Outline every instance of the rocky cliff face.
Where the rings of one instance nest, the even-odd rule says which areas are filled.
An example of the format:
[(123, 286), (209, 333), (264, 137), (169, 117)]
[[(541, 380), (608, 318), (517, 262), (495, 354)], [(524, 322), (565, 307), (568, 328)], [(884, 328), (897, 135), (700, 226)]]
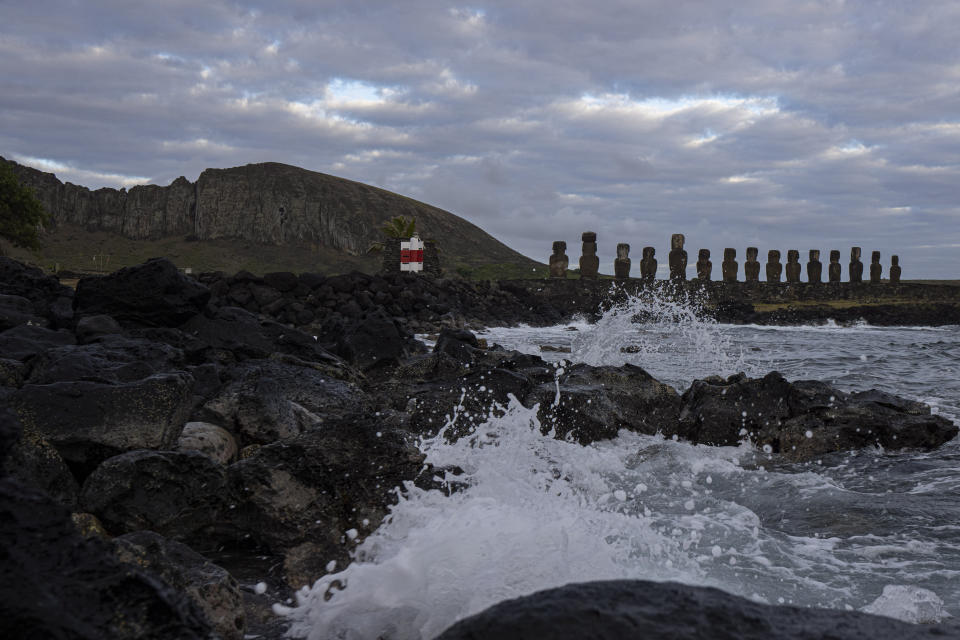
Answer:
[(261, 163), (226, 169), (206, 169), (194, 184), (182, 176), (166, 187), (148, 185), (119, 190), (104, 188), (93, 191), (81, 186), (60, 182), (55, 175), (1, 159), (11, 164), (22, 183), (32, 186), (55, 223), (75, 224), (91, 230), (108, 231), (139, 240), (178, 236), (194, 236), (199, 240), (234, 238), (265, 244), (311, 243), (358, 255), (365, 252), (371, 243), (382, 239), (379, 227), (393, 216), (415, 217), (422, 236), (436, 239), (445, 254), (467, 264), (509, 263), (536, 264), (504, 245), (478, 227), (444, 210), (371, 186), (279, 163)]

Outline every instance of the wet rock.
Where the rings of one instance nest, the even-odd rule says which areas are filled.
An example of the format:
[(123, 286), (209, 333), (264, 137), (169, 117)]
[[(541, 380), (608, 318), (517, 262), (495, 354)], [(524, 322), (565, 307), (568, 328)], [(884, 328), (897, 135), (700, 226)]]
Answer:
[(825, 453), (879, 445), (889, 449), (912, 448), (933, 449), (958, 435), (958, 428), (941, 416), (931, 415), (930, 408), (925, 405), (874, 390), (857, 394), (846, 394), (818, 381), (788, 382), (776, 371), (758, 379), (750, 379), (741, 374), (726, 379), (696, 380), (683, 396), (677, 435), (698, 443), (717, 445), (733, 445), (746, 438), (794, 460), (806, 460)]
[(455, 329), (443, 328), (436, 341), (433, 351), (436, 353), (443, 353), (460, 362), (471, 362), (477, 349), (479, 349), (479, 343), (475, 335), (468, 330), (462, 329)]
[(110, 315), (100, 315), (86, 316), (80, 319), (76, 324), (75, 333), (79, 343), (84, 344), (90, 342), (102, 336), (121, 333), (122, 330), (118, 322)]
[(177, 451), (197, 451), (222, 464), (227, 464), (237, 458), (238, 448), (235, 440), (230, 432), (216, 425), (204, 422), (188, 422), (185, 426), (178, 439), (176, 447)]
[[(4, 403), (0, 402), (0, 478), (7, 474), (6, 460), (13, 447), (21, 437), (22, 430), (22, 426), (16, 414), (10, 409)], [(0, 394), (0, 401), (5, 399)]]
[[(261, 447), (249, 457), (228, 467), (232, 491), (240, 497), (235, 510), (230, 511), (231, 522), (235, 527), (275, 553), (292, 553), (289, 571), (297, 578), (290, 586), (297, 588), (325, 573), (325, 564), (334, 559), (341, 568), (350, 562), (348, 551), (364, 536), (373, 531), (386, 515), (388, 506), (396, 501), (395, 488), (417, 477), (421, 470), (423, 457), (401, 432), (386, 429), (377, 417), (364, 415), (348, 417), (292, 439)], [(308, 554), (292, 550), (307, 542), (315, 545)]]
[(228, 507), (230, 501), (226, 486), (226, 468), (200, 453), (193, 451), (184, 452), (140, 450), (125, 453), (106, 460), (84, 482), (80, 498), (80, 507), (99, 518), (111, 533), (118, 534), (147, 529), (177, 540), (202, 540)]
[(171, 262), (163, 258), (154, 258), (141, 265), (121, 269), (107, 276), (82, 278), (78, 283), (74, 300), (74, 311), (77, 316), (85, 316), (105, 314), (111, 316), (124, 325), (159, 327), (176, 327), (203, 311), (210, 296), (208, 288), (180, 273)]
[(76, 344), (73, 334), (65, 330), (54, 331), (37, 325), (23, 324), (10, 329), (0, 334), (0, 352), (4, 358), (25, 361), (49, 349), (60, 346)]
[(239, 584), (227, 571), (211, 562), (184, 544), (169, 540), (151, 531), (141, 531), (117, 537), (114, 542), (117, 558), (123, 562), (134, 565), (149, 573), (158, 577), (169, 586), (190, 598), (212, 626), (225, 640), (240, 640), (244, 637), (245, 621), (242, 597)]
[(143, 339), (133, 339), (118, 335), (104, 335), (97, 342), (81, 345), (72, 345), (49, 349), (33, 361), (30, 375), (27, 381), (32, 384), (46, 384), (71, 381), (89, 381), (107, 383), (125, 383), (138, 381), (155, 374), (181, 370), (184, 366), (184, 355), (182, 351), (168, 345)]
[(826, 638), (850, 640), (905, 640), (952, 637), (960, 633), (960, 626), (953, 624), (919, 626), (858, 612), (760, 604), (713, 588), (635, 580), (621, 580), (572, 584), (499, 603), (474, 616), (458, 622), (438, 636), (437, 640), (477, 640), (481, 638), (496, 638), (500, 640), (533, 640), (543, 638), (563, 638), (571, 640), (624, 640), (636, 638), (669, 638), (673, 640), (770, 640), (820, 640)]
[(275, 360), (247, 361), (228, 369), (225, 374), (230, 380), (217, 395), (204, 404), (200, 414), (214, 423), (223, 425), (240, 438), (239, 446), (244, 447), (252, 443), (266, 444), (294, 436), (324, 423), (326, 419), (363, 410), (367, 406), (365, 395), (352, 383), (330, 377), (328, 371), (315, 369), (307, 363), (294, 364)]
[(76, 509), (79, 492), (79, 485), (57, 450), (46, 441), (31, 434), (25, 434), (10, 450), (5, 467), (9, 475), (25, 485), (34, 487), (44, 492), (65, 507), (72, 510)]
[(49, 638), (55, 640), (99, 640), (105, 638), (128, 640), (210, 639), (211, 628), (199, 610), (186, 598), (144, 571), (116, 559), (110, 546), (104, 540), (83, 537), (71, 521), (68, 511), (40, 492), (25, 487), (10, 478), (0, 479), (0, 638)]
[(159, 374), (134, 382), (122, 384), (103, 384), (85, 381), (56, 383), (43, 385), (27, 384), (13, 394), (11, 401), (27, 432), (43, 438), (53, 445), (79, 478), (83, 478), (100, 462), (120, 452), (136, 449), (168, 449), (173, 446), (181, 431), (191, 407), (193, 378), (185, 372)]
[(525, 404), (540, 403), (539, 419), (545, 429), (556, 429), (557, 438), (569, 438), (582, 444), (615, 437), (620, 429), (650, 434), (666, 430), (677, 421), (681, 400), (673, 388), (656, 380), (640, 367), (628, 364), (621, 367), (595, 367), (576, 363), (559, 376), (559, 401), (556, 382), (542, 383), (529, 395)]

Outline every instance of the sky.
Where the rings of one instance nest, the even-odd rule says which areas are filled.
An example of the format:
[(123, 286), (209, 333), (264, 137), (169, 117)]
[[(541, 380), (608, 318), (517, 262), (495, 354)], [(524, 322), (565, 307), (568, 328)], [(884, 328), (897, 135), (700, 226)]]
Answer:
[(710, 248), (717, 279), (724, 247), (736, 247), (741, 270), (747, 245), (766, 250), (822, 250), (839, 249), (846, 265), (851, 245), (881, 252), (885, 276), (891, 254), (899, 254), (904, 278), (960, 278), (960, 2), (750, 0), (716, 1), (545, 0), (486, 2), (276, 0), (272, 2), (81, 0), (0, 0), (0, 154), (90, 188), (169, 183), (181, 174), (194, 181), (204, 168), (277, 161), (364, 182), (433, 204), (462, 216), (529, 257), (546, 262), (554, 240), (567, 240), (571, 266), (576, 266), (582, 231), (597, 232), (602, 271), (611, 272), (617, 243), (627, 242), (638, 273), (642, 246), (653, 245), (664, 268), (672, 233), (685, 233), (692, 274), (698, 248)]

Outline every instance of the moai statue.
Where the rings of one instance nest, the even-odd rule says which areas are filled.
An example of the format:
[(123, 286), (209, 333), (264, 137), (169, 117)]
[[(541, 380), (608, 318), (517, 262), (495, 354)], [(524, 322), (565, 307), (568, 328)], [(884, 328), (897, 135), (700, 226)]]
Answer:
[(550, 257), (549, 262), (550, 278), (566, 278), (569, 261), (568, 257), (565, 253), (566, 249), (566, 241), (553, 241), (553, 253)]
[(757, 259), (759, 251), (757, 247), (748, 247), (746, 251), (746, 261), (744, 266), (745, 278), (746, 282), (759, 282), (760, 264)]
[(807, 264), (807, 269), (808, 281), (811, 283), (820, 283), (822, 279), (822, 264), (819, 260), (820, 254), (820, 250), (809, 250), (809, 260)]
[(861, 247), (851, 247), (851, 260), (849, 266), (849, 281), (852, 283), (858, 283), (862, 282), (863, 269), (863, 265), (860, 260), (861, 254)]
[(736, 250), (732, 248), (724, 248), (724, 259), (722, 263), (722, 279), (726, 282), (737, 282), (738, 264), (736, 261)]
[(881, 256), (880, 251), (873, 251), (871, 255), (870, 276), (870, 283), (877, 284), (881, 282), (882, 268), (880, 261)]
[(697, 274), (698, 279), (708, 281), (710, 281), (712, 276), (712, 263), (710, 260), (710, 251), (707, 249), (700, 249), (698, 253), (698, 260), (696, 264)]
[(655, 247), (647, 246), (642, 249), (641, 270), (641, 279), (648, 281), (655, 280), (658, 263), (654, 256), (655, 256)]
[(901, 268), (899, 264), (899, 258), (896, 254), (891, 257), (891, 265), (889, 273), (889, 283), (899, 283), (901, 276)]
[(599, 267), (599, 259), (597, 255), (596, 233), (587, 231), (582, 234), (582, 255), (579, 261), (581, 279), (597, 279)]
[(618, 279), (627, 279), (629, 276), (631, 265), (631, 261), (629, 257), (630, 245), (625, 243), (621, 243), (617, 245), (617, 257), (614, 262), (614, 267), (615, 277)]
[(828, 278), (829, 282), (841, 282), (842, 268), (840, 262), (840, 250), (830, 250), (830, 260), (828, 268)]
[(785, 267), (786, 282), (796, 283), (800, 282), (801, 276), (801, 266), (799, 262), (799, 250), (788, 250), (787, 257), (787, 263)]
[(686, 280), (687, 253), (684, 249), (685, 237), (683, 234), (673, 234), (671, 238), (671, 250), (668, 257), (668, 261), (671, 280)]
[(766, 266), (766, 282), (780, 282), (783, 268), (782, 264), (780, 262), (781, 255), (779, 250), (770, 250), (768, 253), (768, 260)]

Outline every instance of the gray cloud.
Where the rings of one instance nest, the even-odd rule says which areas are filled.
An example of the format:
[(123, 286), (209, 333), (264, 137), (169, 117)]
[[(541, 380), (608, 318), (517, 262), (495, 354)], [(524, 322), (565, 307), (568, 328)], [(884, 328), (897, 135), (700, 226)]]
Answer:
[(615, 243), (652, 244), (665, 254), (671, 232), (685, 232), (691, 256), (700, 247), (710, 248), (717, 261), (724, 247), (799, 248), (846, 249), (852, 245), (899, 254), (907, 277), (957, 277), (960, 260), (960, 56), (955, 45), (960, 9), (955, 3), (790, 2), (750, 1), (702, 3), (564, 0), (454, 4), (435, 2), (170, 2), (145, 4), (102, 1), (0, 3), (0, 154), (55, 172), (63, 179), (94, 187), (195, 178), (202, 169), (274, 160), (367, 182), (430, 202), (464, 216), (529, 256), (545, 261), (552, 239), (567, 239), (575, 261), (580, 231), (598, 231), (601, 260), (612, 263)]

